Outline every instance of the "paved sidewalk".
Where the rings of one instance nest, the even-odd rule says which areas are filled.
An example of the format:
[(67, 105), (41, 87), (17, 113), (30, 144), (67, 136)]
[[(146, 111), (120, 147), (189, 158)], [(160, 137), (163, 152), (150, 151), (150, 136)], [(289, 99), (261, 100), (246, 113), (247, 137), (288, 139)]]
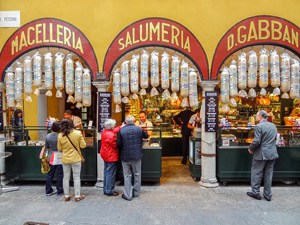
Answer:
[[(0, 196), (0, 225), (23, 225), (26, 221), (45, 222), (54, 225), (67, 225), (72, 224), (76, 225), (129, 224), (144, 224), (148, 225), (159, 224), (165, 225), (168, 224), (205, 224), (222, 224), (239, 225), (248, 224), (293, 225), (300, 224), (300, 187), (296, 185), (275, 184), (273, 188), (273, 199), (270, 203), (263, 199), (259, 201), (248, 197), (245, 193), (250, 190), (248, 184), (232, 184), (213, 189), (207, 189), (200, 186), (190, 178), (190, 182), (175, 182), (167, 184), (145, 185), (142, 186), (142, 192), (140, 198), (134, 198), (131, 202), (123, 200), (120, 196), (114, 197), (107, 197), (102, 194), (102, 189), (86, 186), (82, 188), (82, 193), (87, 195), (86, 199), (77, 203), (73, 199), (69, 202), (64, 202), (63, 196), (55, 196), (46, 197), (44, 191), (44, 186), (39, 185), (35, 186), (30, 185), (20, 186), (20, 190), (16, 192), (5, 193)], [(117, 186), (117, 191), (122, 191), (122, 186)]]

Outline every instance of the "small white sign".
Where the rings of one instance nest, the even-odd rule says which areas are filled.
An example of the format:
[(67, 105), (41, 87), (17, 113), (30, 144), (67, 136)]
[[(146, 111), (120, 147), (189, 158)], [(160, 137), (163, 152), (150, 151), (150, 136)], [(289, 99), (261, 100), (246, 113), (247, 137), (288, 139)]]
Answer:
[(230, 146), (230, 140), (223, 140), (223, 145), (221, 146)]
[(0, 11), (0, 27), (20, 27), (20, 11)]

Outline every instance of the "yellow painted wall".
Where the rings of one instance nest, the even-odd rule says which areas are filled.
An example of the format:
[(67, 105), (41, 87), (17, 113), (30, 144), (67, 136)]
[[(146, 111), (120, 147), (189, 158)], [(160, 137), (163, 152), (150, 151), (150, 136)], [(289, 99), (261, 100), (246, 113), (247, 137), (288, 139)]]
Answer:
[[(38, 18), (51, 17), (57, 18), (63, 20), (72, 24), (82, 31), (89, 40), (95, 51), (98, 61), (100, 70), (102, 70), (102, 66), (105, 54), (110, 44), (120, 31), (130, 24), (138, 20), (149, 17), (161, 17), (173, 20), (187, 27), (196, 37), (203, 47), (207, 55), (210, 66), (213, 55), (218, 43), (224, 34), (236, 23), (246, 18), (258, 15), (269, 15), (281, 17), (290, 21), (300, 27), (300, 1), (298, 0), (208, 0), (135, 0), (62, 0), (0, 0), (0, 11), (21, 11), (21, 26)], [(7, 40), (17, 28), (0, 28), (0, 50)], [(28, 121), (36, 121), (37, 117), (33, 112), (37, 112), (37, 103), (35, 100), (29, 107), (25, 108), (26, 117)], [(51, 98), (49, 100), (48, 107), (51, 115), (56, 116), (55, 101)]]

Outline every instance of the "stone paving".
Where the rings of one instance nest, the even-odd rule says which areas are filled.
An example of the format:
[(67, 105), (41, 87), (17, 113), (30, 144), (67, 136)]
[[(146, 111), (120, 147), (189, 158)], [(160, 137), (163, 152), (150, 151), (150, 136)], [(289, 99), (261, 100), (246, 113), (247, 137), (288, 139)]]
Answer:
[[(43, 222), (53, 225), (83, 225), (126, 224), (164, 225), (173, 224), (177, 225), (202, 224), (216, 225), (220, 224), (237, 225), (249, 224), (276, 225), (300, 225), (300, 186), (294, 184), (288, 185), (276, 182), (273, 186), (273, 199), (270, 203), (263, 199), (259, 201), (245, 195), (250, 186), (246, 183), (238, 184), (232, 183), (212, 189), (203, 188), (189, 176), (187, 166), (182, 166), (178, 163), (167, 172), (165, 168), (160, 184), (143, 184), (141, 196), (130, 201), (123, 200), (120, 196), (114, 197), (103, 196), (102, 189), (89, 185), (83, 184), (81, 193), (86, 194), (86, 199), (76, 203), (73, 198), (70, 202), (64, 202), (63, 196), (45, 196), (43, 184), (19, 184), (20, 190), (15, 192), (3, 193), (0, 197), (0, 225), (22, 225), (27, 221)], [(121, 192), (123, 186), (119, 184), (115, 189)]]

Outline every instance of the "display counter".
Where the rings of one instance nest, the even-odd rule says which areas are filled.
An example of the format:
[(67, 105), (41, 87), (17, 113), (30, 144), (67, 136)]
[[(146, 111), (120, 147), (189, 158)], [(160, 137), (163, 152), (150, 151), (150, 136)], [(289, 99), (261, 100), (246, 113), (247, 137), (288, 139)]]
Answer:
[[(253, 127), (229, 127), (227, 128), (220, 128), (218, 132), (217, 155), (217, 176), (220, 182), (237, 181), (250, 181), (251, 175), (252, 156), (248, 152), (248, 148), (254, 137), (254, 131)], [(278, 146), (277, 148), (279, 156), (275, 163), (274, 170), (273, 181), (300, 181), (300, 127), (290, 126), (277, 126), (278, 133), (280, 134), (280, 138), (277, 140)]]
[(192, 179), (199, 180), (201, 177), (201, 138), (190, 137), (189, 142), (189, 167), (191, 175), (194, 178)]
[[(41, 164), (39, 156), (41, 150), (44, 145), (45, 137), (51, 131), (45, 127), (30, 127), (25, 127), (18, 130), (22, 130), (23, 136), (23, 141), (17, 142), (7, 142), (5, 146), (5, 152), (11, 152), (12, 156), (6, 159), (5, 164), (6, 178), (15, 180), (20, 181), (39, 181), (46, 180), (46, 175), (41, 173)], [(97, 164), (96, 131), (94, 127), (84, 127), (85, 137), (88, 146), (84, 149), (82, 151), (83, 156), (86, 160), (82, 167), (81, 174), (81, 179), (84, 181), (96, 181), (97, 175)], [(14, 133), (14, 129), (11, 127), (5, 127), (5, 136), (13, 137)]]

